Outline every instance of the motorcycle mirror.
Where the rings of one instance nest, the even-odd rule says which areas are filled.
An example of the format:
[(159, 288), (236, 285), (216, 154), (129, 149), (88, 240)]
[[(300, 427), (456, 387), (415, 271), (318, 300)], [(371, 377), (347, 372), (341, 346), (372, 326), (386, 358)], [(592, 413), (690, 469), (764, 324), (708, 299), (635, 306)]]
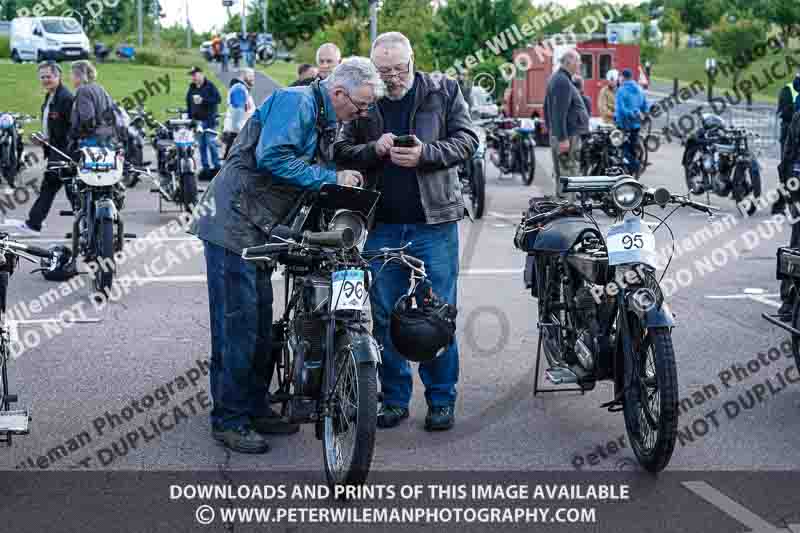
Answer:
[(656, 203), (662, 207), (664, 207), (671, 199), (671, 194), (666, 188), (662, 187), (657, 187), (653, 192), (653, 196)]

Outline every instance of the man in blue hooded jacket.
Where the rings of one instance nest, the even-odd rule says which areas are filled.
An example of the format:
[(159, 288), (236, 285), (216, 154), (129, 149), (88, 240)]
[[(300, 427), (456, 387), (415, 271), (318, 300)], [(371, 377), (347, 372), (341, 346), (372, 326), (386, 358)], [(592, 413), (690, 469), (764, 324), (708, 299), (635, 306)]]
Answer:
[(629, 68), (622, 71), (623, 83), (617, 91), (615, 106), (615, 121), (618, 127), (628, 133), (627, 139), (623, 146), (623, 153), (629, 164), (629, 169), (632, 174), (638, 174), (640, 163), (636, 155), (636, 148), (639, 143), (639, 136), (643, 114), (647, 114), (650, 108), (644, 92), (636, 81), (632, 79), (632, 72)]
[(209, 185), (200, 205), (208, 208), (188, 230), (204, 241), (209, 297), (211, 341), (210, 388), (213, 404), (211, 419), (213, 437), (231, 450), (246, 453), (265, 453), (269, 448), (263, 434), (294, 433), (299, 427), (284, 422), (269, 410), (267, 396), (274, 363), (270, 359), (273, 293), (271, 283), (271, 270), (243, 260), (242, 249), (266, 243), (271, 229), (285, 219), (305, 190), (317, 191), (325, 182), (357, 187), (364, 181), (360, 173), (350, 170), (337, 171), (333, 162), (333, 145), (338, 123), (364, 116), (382, 93), (383, 83), (369, 59), (356, 57), (343, 61), (326, 80), (308, 86), (275, 90), (246, 123), (222, 168)]

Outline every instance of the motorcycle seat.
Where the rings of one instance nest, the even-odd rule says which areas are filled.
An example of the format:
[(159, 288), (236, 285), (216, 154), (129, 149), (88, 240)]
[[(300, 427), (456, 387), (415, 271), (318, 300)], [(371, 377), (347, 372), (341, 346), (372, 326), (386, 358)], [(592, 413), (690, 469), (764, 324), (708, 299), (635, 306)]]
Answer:
[(597, 235), (601, 240), (603, 237), (591, 222), (582, 217), (569, 216), (555, 219), (546, 224), (542, 229), (537, 232), (535, 239), (533, 243), (532, 251), (548, 252), (566, 252), (581, 238), (583, 234), (588, 232)]

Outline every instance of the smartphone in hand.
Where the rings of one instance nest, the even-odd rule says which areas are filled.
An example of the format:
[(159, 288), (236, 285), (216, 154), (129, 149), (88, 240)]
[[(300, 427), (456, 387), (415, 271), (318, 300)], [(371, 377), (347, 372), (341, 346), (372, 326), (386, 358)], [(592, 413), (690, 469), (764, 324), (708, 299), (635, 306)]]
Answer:
[(412, 147), (416, 146), (417, 142), (413, 135), (404, 135), (400, 136), (394, 137), (393, 144), (396, 147)]

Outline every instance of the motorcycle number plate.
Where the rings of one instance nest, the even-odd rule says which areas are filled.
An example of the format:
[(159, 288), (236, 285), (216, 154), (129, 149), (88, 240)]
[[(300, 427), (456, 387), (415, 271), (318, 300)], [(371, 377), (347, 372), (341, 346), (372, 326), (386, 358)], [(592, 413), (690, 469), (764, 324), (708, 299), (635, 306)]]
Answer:
[(368, 296), (365, 286), (365, 276), (363, 270), (352, 269), (337, 271), (332, 273), (332, 287), (331, 310), (335, 312), (341, 310), (363, 310), (365, 304)]
[(643, 263), (649, 265), (654, 265), (656, 252), (655, 237), (649, 226), (636, 216), (627, 216), (622, 223), (613, 224), (610, 228), (606, 239), (609, 261), (609, 265), (617, 265), (637, 263)]

